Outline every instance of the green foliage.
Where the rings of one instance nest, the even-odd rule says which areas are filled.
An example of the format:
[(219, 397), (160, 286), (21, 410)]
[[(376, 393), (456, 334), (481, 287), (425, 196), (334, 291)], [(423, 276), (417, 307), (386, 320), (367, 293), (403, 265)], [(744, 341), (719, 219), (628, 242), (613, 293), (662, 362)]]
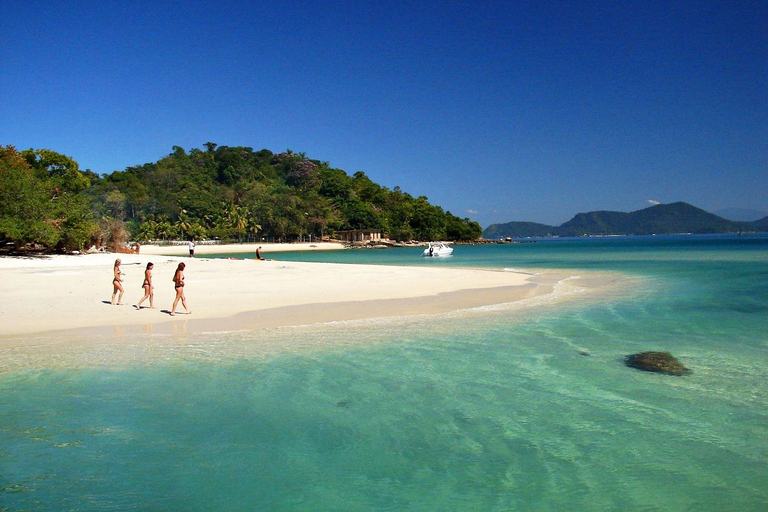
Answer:
[(387, 236), (400, 240), (477, 239), (482, 233), (477, 223), (456, 217), (429, 203), (426, 197), (415, 198), (397, 188), (390, 190), (375, 183), (360, 171), (351, 176), (344, 171), (290, 150), (276, 154), (266, 149), (255, 151), (249, 147), (229, 147), (207, 142), (202, 149), (185, 150), (174, 145), (172, 153), (156, 162), (132, 167), (101, 177), (89, 171), (81, 172), (73, 158), (45, 149), (17, 151), (12, 147), (0, 148), (0, 242), (12, 242), (18, 246), (29, 243), (60, 250), (79, 249), (95, 240), (112, 248), (122, 246), (129, 236), (141, 241), (157, 239), (216, 238), (241, 241), (266, 238), (286, 241), (309, 236), (319, 238), (344, 229), (379, 229)]
[(46, 149), (35, 150), (30, 149), (22, 152), (22, 154), (29, 164), (35, 171), (36, 176), (43, 181), (48, 181), (57, 193), (77, 193), (89, 187), (90, 183), (88, 177), (79, 171), (79, 166), (72, 158)]
[(459, 218), (452, 215), (448, 212), (448, 217), (446, 227), (446, 239), (455, 240), (474, 240), (480, 238), (482, 235), (482, 229), (479, 223), (472, 221), (468, 218)]
[(97, 226), (90, 211), (88, 198), (82, 193), (90, 186), (92, 177), (79, 171), (77, 163), (71, 158), (49, 150), (27, 150), (20, 153), (12, 146), (0, 147), (0, 243), (13, 243), (18, 249), (28, 244), (34, 244), (50, 250), (68, 250), (81, 249), (97, 235)]
[(480, 226), (466, 219), (460, 219), (429, 203), (426, 197), (416, 199), (397, 188), (390, 190), (373, 182), (362, 171), (350, 176), (343, 170), (331, 168), (328, 163), (310, 159), (304, 154), (291, 151), (276, 154), (266, 149), (255, 151), (249, 147), (229, 147), (207, 142), (204, 150), (194, 149), (188, 152), (175, 145), (172, 153), (156, 162), (133, 167), (93, 180), (88, 193), (95, 213), (120, 218), (133, 228), (133, 236), (140, 240), (178, 238), (220, 238), (226, 240), (244, 240), (265, 237), (276, 240), (288, 240), (309, 236), (317, 238), (345, 229), (379, 229), (391, 237), (401, 240), (416, 238), (427, 240), (444, 239), (469, 240), (481, 237)]

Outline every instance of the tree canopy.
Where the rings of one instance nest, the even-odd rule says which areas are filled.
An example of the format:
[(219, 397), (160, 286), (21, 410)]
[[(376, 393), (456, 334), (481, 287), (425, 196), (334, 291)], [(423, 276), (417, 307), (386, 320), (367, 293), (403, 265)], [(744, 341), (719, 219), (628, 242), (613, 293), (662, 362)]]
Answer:
[(415, 198), (396, 187), (393, 191), (375, 183), (362, 171), (350, 176), (343, 170), (332, 168), (328, 163), (308, 158), (305, 154), (291, 151), (276, 153), (266, 149), (255, 151), (251, 148), (222, 146), (208, 142), (204, 149), (185, 150), (175, 145), (172, 153), (156, 162), (132, 167), (107, 175), (93, 183), (87, 193), (92, 199), (92, 206), (99, 215), (124, 219), (134, 237), (143, 239), (196, 237), (240, 240), (256, 237), (287, 241), (310, 236), (318, 238), (346, 229), (378, 229), (395, 240), (469, 240), (479, 238), (482, 231), (478, 223), (457, 217), (428, 202), (425, 196)]
[(266, 238), (277, 241), (292, 241), (303, 237), (321, 238), (346, 229), (380, 229), (384, 235), (396, 240), (472, 240), (481, 237), (482, 228), (470, 219), (457, 217), (430, 203), (425, 196), (414, 197), (397, 187), (391, 190), (374, 182), (362, 171), (350, 175), (323, 162), (289, 150), (278, 154), (266, 149), (255, 151), (249, 147), (229, 147), (207, 142), (202, 149), (185, 150), (175, 145), (171, 153), (155, 162), (131, 167), (100, 176), (90, 171), (81, 171), (73, 158), (48, 149), (18, 151), (12, 146), (0, 147), (0, 244), (35, 244), (49, 250), (74, 250), (92, 244), (120, 245), (130, 238), (137, 240), (204, 238), (217, 238), (228, 241)]
[(0, 243), (4, 245), (10, 243), (20, 248), (27, 244), (36, 244), (45, 249), (54, 250), (68, 250), (79, 249), (96, 236), (97, 228), (86, 196), (81, 193), (91, 185), (86, 175), (79, 171), (77, 163), (70, 157), (48, 150), (30, 150), (19, 152), (12, 146), (0, 146)]

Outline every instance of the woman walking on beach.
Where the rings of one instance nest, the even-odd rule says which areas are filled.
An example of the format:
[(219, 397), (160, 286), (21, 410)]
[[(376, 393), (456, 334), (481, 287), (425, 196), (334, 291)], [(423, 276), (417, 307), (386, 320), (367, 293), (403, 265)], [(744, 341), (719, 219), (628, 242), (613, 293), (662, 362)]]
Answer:
[(142, 287), (144, 290), (144, 295), (140, 301), (134, 306), (137, 310), (141, 310), (141, 304), (149, 297), (149, 307), (154, 309), (153, 302), (153, 292), (152, 275), (153, 263), (149, 262), (145, 270), (145, 274), (143, 283)]
[(119, 293), (117, 301), (117, 305), (122, 305), (122, 298), (124, 291), (123, 287), (121, 283), (123, 281), (122, 276), (123, 275), (120, 269), (121, 261), (120, 259), (117, 259), (114, 264), (113, 275), (113, 293), (111, 303), (113, 306), (115, 303), (115, 296)]
[(187, 314), (191, 313), (187, 306), (184, 291), (184, 276), (183, 272), (185, 268), (185, 263), (179, 263), (173, 278), (175, 285), (176, 296), (170, 314), (171, 316), (175, 316), (175, 310), (180, 299)]

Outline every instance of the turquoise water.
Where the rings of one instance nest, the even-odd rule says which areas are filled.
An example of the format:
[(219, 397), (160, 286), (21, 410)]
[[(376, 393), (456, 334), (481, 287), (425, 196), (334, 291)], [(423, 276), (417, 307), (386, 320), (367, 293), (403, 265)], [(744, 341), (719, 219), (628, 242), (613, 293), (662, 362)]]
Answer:
[[(627, 290), (604, 297), (511, 315), (502, 308), (457, 315), (250, 332), (188, 334), (167, 338), (105, 339), (86, 357), (63, 348), (4, 350), (0, 382), (0, 510), (390, 510), (394, 511), (619, 510), (689, 511), (767, 510), (768, 498), (768, 237), (639, 237), (631, 238), (543, 241), (532, 244), (457, 247), (453, 257), (438, 261), (418, 258), (419, 250), (396, 250), (274, 255), (276, 259), (311, 259), (336, 262), (618, 271), (633, 277)], [(669, 350), (694, 372), (688, 377), (672, 377), (635, 371), (622, 365), (624, 355), (643, 350)]]

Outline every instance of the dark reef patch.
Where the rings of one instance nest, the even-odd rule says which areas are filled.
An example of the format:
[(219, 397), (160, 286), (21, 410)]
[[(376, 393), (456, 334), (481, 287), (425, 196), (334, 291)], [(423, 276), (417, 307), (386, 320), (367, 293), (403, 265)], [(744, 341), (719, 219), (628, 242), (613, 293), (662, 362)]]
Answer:
[(645, 371), (661, 373), (679, 376), (691, 374), (691, 371), (680, 363), (674, 356), (667, 352), (660, 352), (648, 351), (630, 355), (625, 358), (625, 364), (630, 367)]

